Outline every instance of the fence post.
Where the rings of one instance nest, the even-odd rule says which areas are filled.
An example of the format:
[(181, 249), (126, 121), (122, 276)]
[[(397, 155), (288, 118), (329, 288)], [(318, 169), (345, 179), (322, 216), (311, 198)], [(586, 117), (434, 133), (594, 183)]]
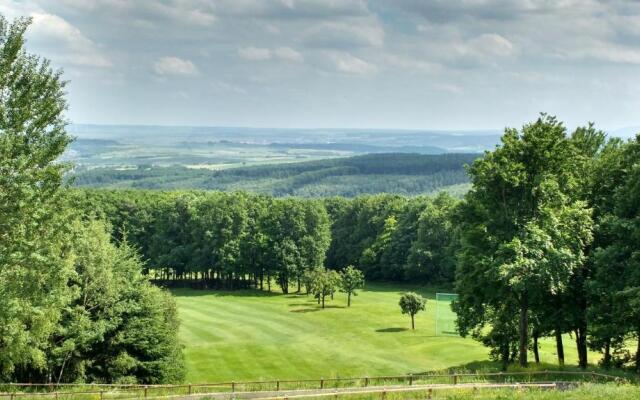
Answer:
[(148, 386), (145, 386), (144, 389), (144, 398), (146, 399), (148, 395)]
[(188, 394), (191, 395), (192, 393), (192, 386), (190, 383), (188, 386)]
[(429, 387), (428, 392), (427, 398), (430, 399), (432, 398), (432, 391), (434, 391), (430, 388)]
[(323, 389), (324, 385), (324, 380), (322, 377), (320, 380), (320, 389)]
[(453, 384), (456, 385), (457, 383), (457, 374), (453, 374)]
[(276, 391), (279, 391), (280, 389), (280, 381), (278, 381), (280, 380), (276, 381)]
[(232, 392), (235, 392), (235, 381), (233, 381), (232, 383), (231, 381), (232, 388)]
[(381, 395), (381, 399), (384, 400), (386, 397), (386, 390), (385, 390), (383, 391), (382, 391)]
[(104, 400), (104, 390), (101, 390), (100, 393), (100, 400)]
[(365, 387), (367, 387), (369, 383), (369, 378), (367, 377), (365, 377), (364, 384)]

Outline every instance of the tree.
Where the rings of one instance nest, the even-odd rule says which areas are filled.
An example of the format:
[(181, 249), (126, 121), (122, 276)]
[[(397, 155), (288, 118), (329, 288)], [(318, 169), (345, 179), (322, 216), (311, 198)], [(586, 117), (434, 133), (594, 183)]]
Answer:
[(0, 379), (29, 367), (44, 368), (46, 363), (44, 353), (48, 339), (60, 317), (60, 310), (68, 300), (69, 292), (65, 286), (72, 267), (67, 252), (67, 221), (70, 212), (61, 201), (63, 175), (68, 165), (56, 161), (72, 138), (66, 132), (64, 86), (60, 71), (53, 71), (48, 61), (26, 53), (24, 46), (24, 34), (31, 20), (19, 18), (11, 24), (0, 15), (0, 265), (0, 373)]
[(427, 300), (420, 295), (413, 292), (409, 292), (403, 294), (400, 299), (399, 304), (401, 308), (402, 314), (406, 314), (410, 315), (411, 319), (411, 325), (413, 331), (415, 328), (414, 316), (420, 311), (425, 310)]
[(340, 274), (340, 287), (341, 291), (347, 294), (348, 298), (348, 308), (351, 304), (351, 296), (357, 296), (356, 289), (360, 288), (364, 286), (364, 275), (361, 271), (350, 265), (345, 268)]
[(47, 376), (53, 376), (56, 382), (88, 381), (161, 383), (180, 382), (184, 378), (185, 372), (180, 343), (178, 337), (178, 321), (175, 301), (169, 294), (149, 284), (142, 274), (143, 267), (138, 256), (125, 240), (118, 246), (112, 244), (104, 224), (95, 220), (75, 221), (72, 226), (71, 247), (70, 254), (74, 261), (75, 270), (68, 283), (71, 293), (71, 301), (62, 309), (62, 316), (50, 340), (50, 345), (47, 349), (47, 368), (41, 371), (35, 370), (30, 372), (33, 377), (40, 375), (40, 381), (48, 380)]
[(625, 348), (625, 341), (632, 338), (636, 340), (636, 348), (634, 360), (636, 371), (640, 372), (640, 247), (638, 243), (640, 239), (640, 207), (638, 200), (640, 192), (640, 135), (633, 140), (606, 153), (603, 159), (601, 181), (604, 187), (609, 189), (609, 197), (600, 191), (596, 191), (606, 200), (601, 208), (600, 229), (598, 237), (601, 247), (595, 251), (595, 271), (590, 287), (594, 302), (589, 311), (595, 322), (594, 336), (591, 343), (593, 347), (604, 347), (606, 362), (612, 363), (611, 349), (619, 351)]
[(337, 272), (320, 267), (316, 267), (313, 271), (312, 275), (313, 277), (312, 291), (324, 310), (325, 306), (325, 302), (326, 296), (330, 296), (337, 289), (340, 279)]
[(405, 265), (405, 277), (411, 281), (418, 280), (424, 282), (452, 282), (455, 269), (454, 245), (457, 243), (451, 217), (457, 203), (452, 197), (443, 192), (427, 204), (416, 219), (416, 237), (411, 246)]
[[(460, 295), (456, 310), (462, 314), (479, 312), (493, 314), (501, 312), (503, 303), (512, 301), (518, 303), (519, 361), (521, 365), (526, 366), (530, 327), (529, 318), (532, 311), (541, 304), (542, 299), (567, 290), (573, 277), (581, 268), (585, 259), (584, 249), (590, 243), (592, 236), (591, 212), (586, 203), (580, 199), (579, 186), (578, 150), (567, 136), (564, 126), (554, 118), (543, 114), (538, 120), (523, 127), (521, 133), (514, 129), (507, 129), (495, 151), (487, 153), (485, 157), (474, 162), (469, 171), (473, 185), (459, 211), (460, 219), (461, 241), (458, 253), (457, 290)], [(463, 333), (489, 322), (485, 319), (463, 316), (461, 321), (470, 321), (471, 325), (463, 326)]]

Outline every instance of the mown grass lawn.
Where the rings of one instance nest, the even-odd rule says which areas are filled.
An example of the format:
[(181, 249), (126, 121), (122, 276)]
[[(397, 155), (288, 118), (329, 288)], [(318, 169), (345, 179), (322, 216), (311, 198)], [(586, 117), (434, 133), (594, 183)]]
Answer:
[[(469, 338), (435, 336), (435, 288), (421, 288), (397, 285), (370, 284), (353, 299), (351, 308), (346, 308), (346, 296), (341, 293), (322, 310), (311, 296), (274, 294), (252, 290), (236, 291), (203, 291), (183, 289), (174, 290), (182, 323), (180, 334), (184, 345), (188, 372), (187, 381), (192, 383), (268, 379), (293, 379), (404, 374), (451, 368), (464, 368), (488, 365), (488, 352), (482, 345)], [(400, 294), (408, 290), (414, 290), (429, 298), (426, 311), (416, 315), (416, 331), (410, 331), (410, 318), (400, 313), (398, 302)], [(556, 361), (554, 340), (546, 339), (541, 342), (541, 360), (553, 365)], [(575, 343), (567, 336), (564, 341), (567, 365), (576, 363)]]

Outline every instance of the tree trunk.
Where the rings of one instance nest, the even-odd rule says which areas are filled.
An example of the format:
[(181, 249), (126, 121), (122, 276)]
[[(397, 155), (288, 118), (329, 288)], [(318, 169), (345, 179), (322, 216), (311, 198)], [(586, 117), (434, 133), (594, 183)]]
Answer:
[(297, 292), (295, 293), (300, 293), (301, 291), (301, 281), (300, 277), (297, 277)]
[(562, 332), (558, 329), (556, 329), (555, 332), (556, 341), (557, 353), (558, 361), (560, 366), (563, 366), (565, 362), (564, 351), (562, 335)]
[(605, 342), (604, 353), (603, 358), (603, 362), (602, 364), (605, 369), (609, 369), (611, 366), (611, 340), (609, 337)]
[(640, 373), (640, 329), (638, 332), (638, 339), (636, 352), (635, 356), (636, 372), (639, 373)]
[(503, 343), (501, 346), (501, 352), (502, 370), (506, 372), (509, 364), (509, 357), (510, 353), (509, 348), (510, 347), (508, 343)]
[(350, 307), (351, 301), (351, 292), (348, 292), (348, 307)]
[(519, 344), (519, 362), (522, 367), (528, 367), (528, 348), (527, 350), (528, 344), (528, 295), (526, 291), (522, 294), (520, 308), (519, 335), (520, 339)]
[(539, 350), (538, 345), (538, 333), (534, 331), (533, 336), (533, 350), (535, 362), (536, 364), (540, 364)]
[(582, 328), (575, 329), (576, 339), (576, 344), (578, 353), (579, 363), (579, 367), (583, 369), (587, 367), (588, 360), (587, 359), (587, 349), (586, 330)]
[(325, 307), (325, 295), (320, 296), (322, 297), (322, 309), (326, 308)]
[(411, 314), (411, 322), (412, 330), (415, 330), (414, 315), (415, 314)]

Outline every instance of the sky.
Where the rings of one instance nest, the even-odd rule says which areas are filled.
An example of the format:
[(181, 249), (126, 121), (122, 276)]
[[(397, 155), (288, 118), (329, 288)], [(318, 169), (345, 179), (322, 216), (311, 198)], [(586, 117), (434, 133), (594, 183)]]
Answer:
[(640, 125), (640, 0), (623, 0), (209, 0), (0, 0), (0, 13), (9, 19), (28, 15), (34, 19), (28, 35), (27, 50), (49, 58), (56, 68), (62, 68), (68, 83), (69, 119), (76, 123), (307, 128), (371, 128), (476, 130), (520, 126), (545, 111), (574, 126), (592, 121), (605, 130)]

